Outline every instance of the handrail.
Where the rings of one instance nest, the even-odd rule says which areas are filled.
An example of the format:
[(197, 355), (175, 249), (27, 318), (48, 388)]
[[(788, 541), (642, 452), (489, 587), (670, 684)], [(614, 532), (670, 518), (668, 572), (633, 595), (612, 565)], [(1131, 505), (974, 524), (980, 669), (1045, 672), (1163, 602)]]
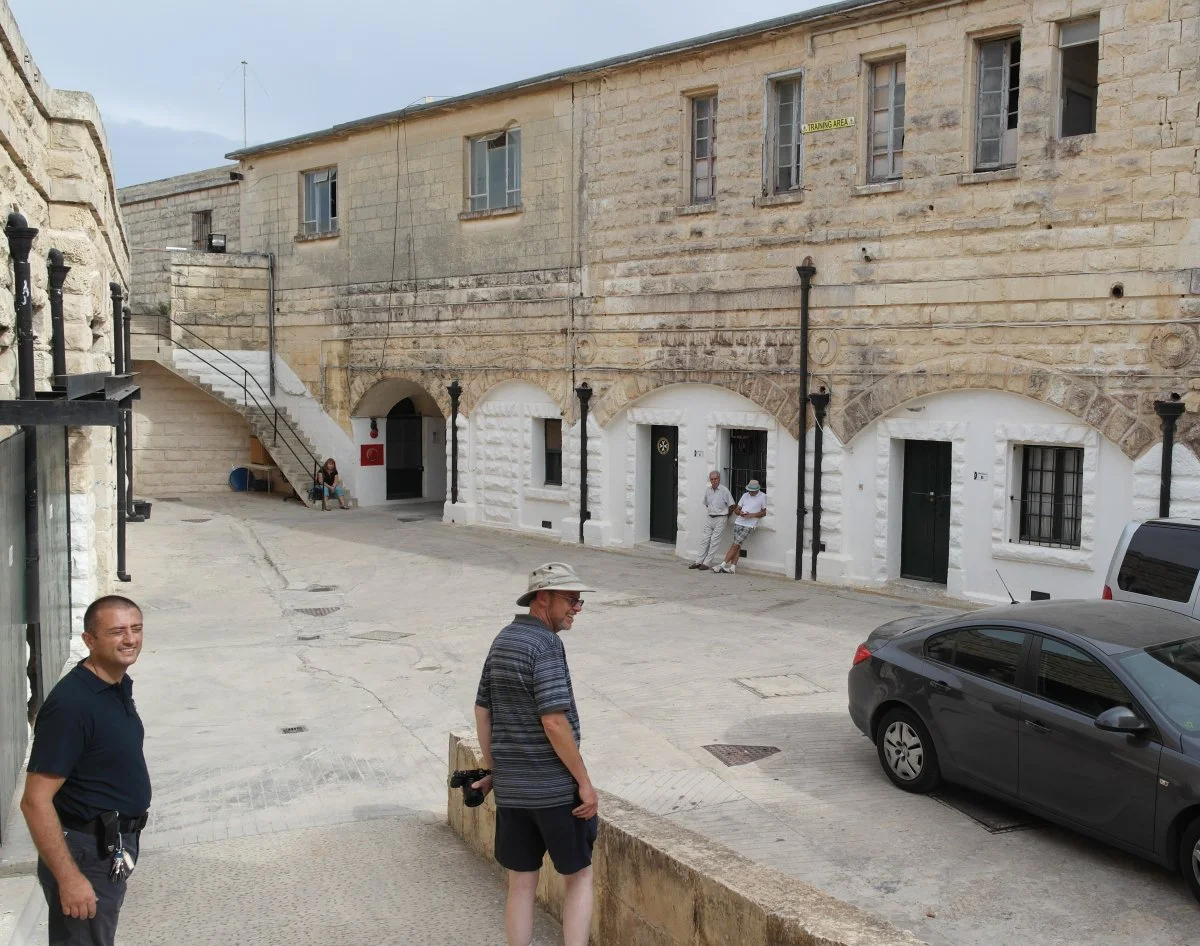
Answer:
[[(162, 314), (162, 318), (198, 339), (229, 362), (243, 370), (243, 379), (240, 383), (243, 393), (243, 406), (248, 406), (247, 399), (252, 400), (255, 406), (265, 417), (267, 412), (258, 399), (249, 389), (247, 380), (254, 380), (256, 386), (273, 411), (273, 423), (272, 446), (278, 445), (278, 427), (280, 420), (292, 434), (297, 443), (309, 457), (313, 465), (313, 481), (315, 485), (322, 462), (308, 448), (299, 432), (291, 425), (286, 416), (280, 417), (279, 408), (262, 387), (261, 383), (242, 365), (202, 337), (185, 326), (177, 322), (168, 315)], [(196, 350), (169, 339), (172, 344), (193, 355), (236, 385), (240, 384), (238, 380), (207, 359)], [(298, 464), (302, 466), (306, 463), (296, 452), (291, 443), (285, 439), (284, 444)]]

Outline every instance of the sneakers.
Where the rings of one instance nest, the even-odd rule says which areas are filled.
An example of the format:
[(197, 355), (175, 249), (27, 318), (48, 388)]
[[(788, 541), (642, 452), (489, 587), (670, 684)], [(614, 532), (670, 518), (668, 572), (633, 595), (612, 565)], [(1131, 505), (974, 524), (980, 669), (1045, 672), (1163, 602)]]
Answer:
[(736, 573), (736, 564), (726, 564), (724, 567), (724, 572), (727, 574), (732, 574)]
[(736, 571), (736, 565), (726, 563), (722, 562), (711, 569), (714, 574), (724, 573), (725, 574), (734, 574)]

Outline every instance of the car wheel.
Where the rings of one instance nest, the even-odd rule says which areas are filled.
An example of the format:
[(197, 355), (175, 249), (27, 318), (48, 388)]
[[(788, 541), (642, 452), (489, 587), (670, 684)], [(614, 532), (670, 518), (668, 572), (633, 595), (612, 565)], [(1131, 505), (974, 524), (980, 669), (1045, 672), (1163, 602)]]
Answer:
[(1200, 816), (1192, 821), (1181, 837), (1179, 855), (1179, 868), (1193, 896), (1200, 900)]
[(927, 729), (916, 715), (909, 710), (898, 708), (888, 712), (878, 724), (876, 742), (880, 762), (888, 778), (899, 788), (914, 793), (925, 793), (935, 788), (941, 780), (935, 749)]

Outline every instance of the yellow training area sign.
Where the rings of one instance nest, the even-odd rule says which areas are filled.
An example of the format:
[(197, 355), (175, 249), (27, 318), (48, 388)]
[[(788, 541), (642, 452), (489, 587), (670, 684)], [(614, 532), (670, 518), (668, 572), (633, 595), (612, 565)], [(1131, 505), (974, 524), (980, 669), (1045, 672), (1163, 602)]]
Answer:
[(846, 117), (801, 124), (801, 133), (806, 134), (843, 128), (852, 127), (855, 125), (855, 117)]

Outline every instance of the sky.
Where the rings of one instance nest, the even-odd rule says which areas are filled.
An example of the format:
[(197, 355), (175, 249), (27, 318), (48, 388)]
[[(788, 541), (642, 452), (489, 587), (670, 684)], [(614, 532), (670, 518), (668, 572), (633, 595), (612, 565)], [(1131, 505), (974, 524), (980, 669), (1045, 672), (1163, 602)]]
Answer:
[(101, 107), (119, 187), (224, 164), (224, 154), (242, 145), (243, 136), (242, 59), (249, 61), (246, 95), (248, 143), (265, 142), (404, 107), (424, 97), (454, 95), (811, 8), (815, 0), (596, 0), (586, 3), (575, 0), (460, 0), (451, 6), (408, 0), (241, 0), (237, 3), (171, 0), (7, 0), (39, 70), (54, 88), (90, 91)]

